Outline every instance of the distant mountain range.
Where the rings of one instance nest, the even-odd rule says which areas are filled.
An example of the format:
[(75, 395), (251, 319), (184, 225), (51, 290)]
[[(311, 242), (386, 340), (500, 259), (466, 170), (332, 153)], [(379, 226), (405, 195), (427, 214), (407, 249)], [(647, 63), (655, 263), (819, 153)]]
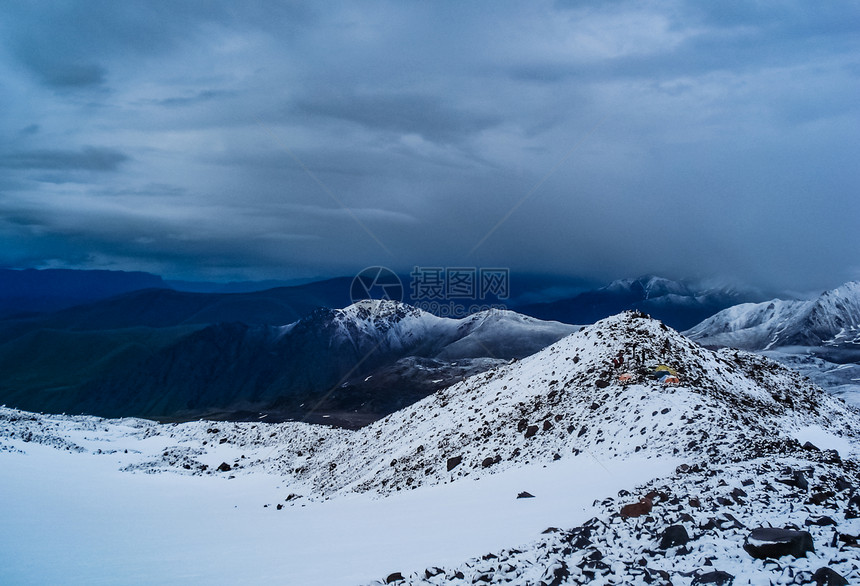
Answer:
[(20, 270), (0, 269), (0, 318), (16, 314), (32, 312), (50, 312), (142, 289), (167, 288), (168, 286), (161, 277), (143, 272), (134, 272), (95, 270), (90, 271), (58, 269), (37, 270), (33, 269)]
[[(287, 326), (221, 323), (200, 327), (170, 323), (171, 327), (118, 329), (107, 332), (39, 330), (0, 347), (0, 365), (12, 375), (0, 383), (0, 401), (31, 409), (119, 416), (133, 415), (162, 418), (231, 417), (268, 412), (274, 418), (308, 418), (334, 413), (348, 426), (378, 418), (411, 403), (463, 377), (533, 353), (579, 328), (575, 326), (543, 322), (511, 312), (483, 312), (460, 320), (440, 318), (397, 302), (364, 301), (341, 310), (319, 309)], [(66, 386), (49, 384), (45, 377), (66, 377)], [(77, 383), (68, 379), (70, 369), (80, 374)], [(69, 347), (61, 352), (45, 352)]]
[(260, 291), (227, 293), (176, 291), (154, 274), (99, 271), (5, 271), (0, 272), (0, 300), (5, 300), (6, 317), (0, 316), (0, 402), (30, 410), (183, 419), (202, 416), (233, 419), (256, 418), (263, 412), (272, 419), (323, 417), (351, 427), (368, 422), (477, 372), (535, 352), (586, 323), (635, 307), (676, 326), (711, 314), (751, 295), (728, 289), (702, 288), (654, 277), (625, 280), (549, 303), (523, 303), (565, 290), (554, 290), (546, 277), (525, 276), (520, 281), (508, 306), (518, 310), (481, 313), (462, 319), (445, 319), (401, 305), (398, 311), (369, 316), (358, 311), (365, 305), (350, 306), (350, 276)]
[(581, 293), (573, 297), (546, 303), (524, 305), (516, 308), (520, 312), (540, 319), (560, 321), (568, 323), (591, 323), (626, 310), (639, 310), (654, 316), (673, 328), (686, 329), (719, 311), (746, 301), (758, 300), (757, 293), (727, 287), (703, 288), (654, 276), (644, 276), (636, 279), (617, 280), (605, 287)]
[(809, 300), (785, 300), (775, 299), (767, 302), (741, 304), (719, 312), (687, 331), (687, 335), (705, 345), (728, 346), (754, 350), (766, 350), (789, 346), (843, 346), (860, 348), (860, 282), (850, 282), (838, 288), (822, 293), (819, 297)]
[(685, 332), (687, 336), (708, 347), (734, 347), (760, 352), (802, 373), (826, 389), (849, 402), (860, 406), (860, 282), (850, 282), (810, 300), (787, 300), (775, 299), (761, 303), (746, 303), (721, 311)]

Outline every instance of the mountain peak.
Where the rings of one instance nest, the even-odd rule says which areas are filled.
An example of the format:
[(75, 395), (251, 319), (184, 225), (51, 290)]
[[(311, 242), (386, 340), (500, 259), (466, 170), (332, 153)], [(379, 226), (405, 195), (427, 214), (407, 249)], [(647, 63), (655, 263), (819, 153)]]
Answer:
[[(713, 351), (705, 349), (660, 322), (638, 312), (624, 312), (585, 327), (532, 356), (471, 377), (356, 432), (336, 453), (326, 455), (336, 462), (352, 457), (350, 468), (321, 464), (311, 480), (320, 494), (333, 494), (343, 491), (386, 492), (451, 481), (464, 476), (478, 477), (529, 462), (548, 462), (585, 451), (597, 459), (627, 456), (704, 458), (727, 461), (743, 450), (753, 454), (760, 442), (785, 442), (787, 425), (817, 425), (846, 434), (848, 411), (845, 405), (790, 370), (758, 355), (732, 350)], [(381, 448), (397, 456), (394, 461), (379, 458)], [(667, 370), (677, 376), (671, 380), (657, 378)]]
[(804, 301), (774, 299), (768, 302), (742, 304), (721, 311), (688, 330), (688, 335), (704, 344), (716, 346), (730, 346), (759, 350), (790, 346), (808, 346), (854, 344), (860, 337), (860, 282), (853, 281), (824, 292), (816, 298)]

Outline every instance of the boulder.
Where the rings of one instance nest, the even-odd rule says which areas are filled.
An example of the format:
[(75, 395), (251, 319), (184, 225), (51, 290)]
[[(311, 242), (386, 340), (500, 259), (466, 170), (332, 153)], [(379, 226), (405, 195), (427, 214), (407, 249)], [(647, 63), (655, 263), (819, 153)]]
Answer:
[(814, 546), (811, 534), (806, 531), (801, 531), (779, 528), (758, 528), (752, 530), (750, 534), (745, 540), (743, 548), (753, 557), (758, 559), (779, 558), (787, 555), (795, 557), (805, 557), (806, 553), (814, 551)]
[(812, 578), (814, 579), (817, 586), (844, 586), (848, 584), (848, 581), (842, 576), (830, 568), (828, 567), (823, 567), (816, 571)]
[(729, 586), (733, 584), (734, 576), (724, 571), (711, 571), (694, 577), (691, 584), (694, 586), (701, 584), (712, 584), (718, 586)]
[(387, 577), (385, 582), (386, 584), (390, 584), (394, 583), (398, 581), (403, 581), (404, 579), (402, 573), (398, 572), (394, 572)]
[(456, 456), (454, 457), (448, 458), (446, 463), (447, 471), (450, 471), (462, 463), (462, 456)]
[(659, 547), (662, 549), (667, 549), (671, 547), (681, 546), (687, 544), (689, 541), (689, 536), (684, 526), (682, 525), (674, 525), (665, 529), (663, 533)]
[(226, 472), (231, 470), (232, 469), (230, 465), (225, 462), (222, 462), (217, 468), (218, 471), (222, 472)]
[(526, 491), (525, 491), (518, 493), (517, 499), (530, 498), (535, 498), (535, 496), (530, 493)]
[(794, 486), (804, 491), (808, 490), (808, 482), (804, 473), (802, 470), (795, 470), (793, 473)]

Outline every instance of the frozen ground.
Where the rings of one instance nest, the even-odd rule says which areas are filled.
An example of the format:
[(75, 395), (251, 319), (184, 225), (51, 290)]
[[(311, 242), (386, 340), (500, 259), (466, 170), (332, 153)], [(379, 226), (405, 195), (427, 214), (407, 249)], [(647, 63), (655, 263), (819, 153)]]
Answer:
[[(163, 435), (141, 439), (120, 423), (106, 421), (95, 431), (70, 437), (85, 451), (69, 451), (33, 442), (5, 439), (0, 457), (0, 526), (4, 527), (0, 557), (0, 581), (4, 584), (241, 584), (284, 583), (310, 585), (359, 584), (389, 573), (392, 568), (409, 571), (435, 564), (456, 564), (468, 557), (508, 545), (533, 541), (547, 526), (575, 526), (594, 515), (593, 501), (673, 471), (678, 461), (634, 459), (600, 464), (585, 454), (549, 464), (526, 466), (482, 479), (421, 488), (383, 498), (360, 494), (305, 505), (284, 501), (292, 491), (279, 476), (257, 469), (233, 477), (120, 471), (127, 465), (150, 459), (171, 443)], [(210, 455), (210, 460), (231, 460), (237, 450), (226, 444)], [(516, 499), (520, 491), (533, 493), (536, 499)]]
[[(208, 422), (162, 425), (146, 421), (39, 415), (0, 408), (0, 584), (360, 584), (404, 574), (411, 583), (466, 584), (610, 583), (691, 585), (715, 567), (739, 577), (735, 584), (808, 584), (819, 563), (852, 580), (859, 580), (860, 486), (858, 412), (790, 370), (766, 358), (734, 350), (708, 351), (642, 314), (627, 313), (596, 323), (532, 356), (466, 380), (355, 432), (297, 423), (280, 424)], [(811, 533), (816, 555), (760, 561), (743, 550), (752, 530), (767, 524)], [(690, 535), (689, 544), (664, 548), (657, 545), (668, 528), (681, 523)], [(658, 362), (676, 368), (682, 383), (666, 386), (650, 375)], [(651, 499), (654, 508), (633, 519), (621, 519), (620, 507)], [(632, 375), (624, 385), (618, 379), (627, 370)], [(516, 498), (524, 490), (535, 498)]]

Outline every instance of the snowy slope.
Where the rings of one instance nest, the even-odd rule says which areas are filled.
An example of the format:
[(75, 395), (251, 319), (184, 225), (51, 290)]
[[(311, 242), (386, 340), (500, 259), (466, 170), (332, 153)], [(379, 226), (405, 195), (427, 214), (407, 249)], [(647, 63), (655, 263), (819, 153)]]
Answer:
[[(647, 455), (723, 458), (754, 447), (755, 442), (779, 439), (788, 425), (819, 425), (837, 434), (856, 435), (853, 411), (796, 373), (762, 357), (736, 351), (710, 352), (656, 321), (630, 311), (596, 323), (519, 362), (472, 377), (356, 432), (348, 441), (323, 454), (310, 475), (317, 495), (372, 491), (386, 493), (423, 485), (449, 482), (464, 477), (480, 477), (530, 462), (548, 462), (584, 451), (599, 459), (625, 457), (641, 451)], [(621, 386), (615, 378), (626, 369), (665, 362), (678, 370), (683, 384), (667, 388), (637, 375), (636, 384)], [(616, 368), (611, 360), (620, 354), (627, 356), (627, 362)], [(449, 472), (449, 459), (461, 459)], [(631, 365), (634, 350), (639, 360)]]
[[(1, 482), (0, 518), (7, 535), (0, 571), (19, 578), (10, 583), (45, 583), (58, 576), (75, 576), (65, 583), (176, 583), (180, 582), (257, 583), (281, 579), (302, 584), (365, 583), (401, 570), (412, 583), (560, 583), (558, 568), (567, 568), (569, 584), (591, 564), (596, 582), (605, 584), (610, 571), (643, 585), (645, 574), (632, 563), (641, 556), (657, 577), (664, 570), (675, 584), (688, 584), (714, 560), (735, 573), (752, 572), (757, 584), (779, 579), (787, 569), (811, 573), (819, 561), (854, 579), (851, 548), (826, 544), (832, 528), (813, 527), (818, 558), (768, 565), (737, 553), (747, 528), (766, 522), (798, 525), (826, 510), (842, 535), (857, 535), (860, 529), (844, 512), (850, 493), (836, 485), (839, 473), (860, 487), (857, 463), (860, 423), (857, 412), (788, 369), (760, 356), (733, 350), (709, 351), (643, 314), (625, 313), (588, 326), (530, 357), (472, 377), (359, 430), (347, 431), (295, 423), (280, 424), (201, 422), (165, 426), (146, 421), (36, 415), (0, 408), (0, 463), (7, 472)], [(685, 560), (679, 548), (661, 554), (654, 542), (669, 524), (684, 523), (697, 539)], [(633, 503), (654, 487), (669, 494), (648, 518), (621, 521), (619, 506)], [(801, 491), (775, 486), (792, 473), (804, 469), (810, 492), (834, 492), (819, 504), (806, 504)], [(91, 539), (74, 542), (75, 526), (51, 528), (42, 508), (62, 517), (65, 506), (72, 523), (82, 523)], [(647, 376), (648, 368), (660, 362), (678, 370), (681, 384), (667, 387)], [(411, 330), (439, 327), (429, 320), (383, 333), (392, 344), (404, 342)], [(94, 544), (109, 549), (110, 577), (98, 574), (104, 562)], [(88, 498), (86, 474), (100, 482), (96, 502)], [(589, 544), (575, 546), (577, 526), (590, 528)], [(114, 519), (128, 515), (130, 533), (117, 530)], [(53, 473), (65, 479), (65, 492), (49, 485)], [(177, 556), (178, 535), (187, 540), (188, 555)], [(616, 377), (627, 370), (634, 374), (632, 384), (622, 385)], [(805, 440), (840, 453), (800, 448)], [(568, 531), (539, 535), (550, 524)], [(148, 532), (161, 538), (162, 548), (145, 539)], [(703, 501), (700, 508), (683, 505), (693, 496)], [(531, 491), (535, 499), (515, 499), (519, 491)], [(734, 528), (726, 513), (739, 520), (744, 529)], [(52, 558), (61, 568), (51, 575)], [(147, 561), (158, 558), (167, 569)], [(399, 321), (424, 319), (418, 314)]]
[(849, 282), (842, 286), (826, 292), (814, 299), (802, 301), (776, 299), (769, 302), (753, 304), (741, 304), (718, 313), (684, 333), (704, 345), (727, 346), (756, 350), (765, 350), (786, 346), (811, 346), (845, 344), (860, 345), (860, 282)]
[(376, 346), (385, 350), (392, 350), (434, 358), (450, 360), (460, 358), (526, 356), (551, 344), (567, 334), (577, 330), (579, 326), (540, 320), (505, 310), (487, 310), (459, 319), (439, 317), (402, 303), (382, 300), (364, 300), (341, 310), (328, 310), (327, 314), (337, 331), (333, 336), (332, 344), (347, 342), (362, 348)]

